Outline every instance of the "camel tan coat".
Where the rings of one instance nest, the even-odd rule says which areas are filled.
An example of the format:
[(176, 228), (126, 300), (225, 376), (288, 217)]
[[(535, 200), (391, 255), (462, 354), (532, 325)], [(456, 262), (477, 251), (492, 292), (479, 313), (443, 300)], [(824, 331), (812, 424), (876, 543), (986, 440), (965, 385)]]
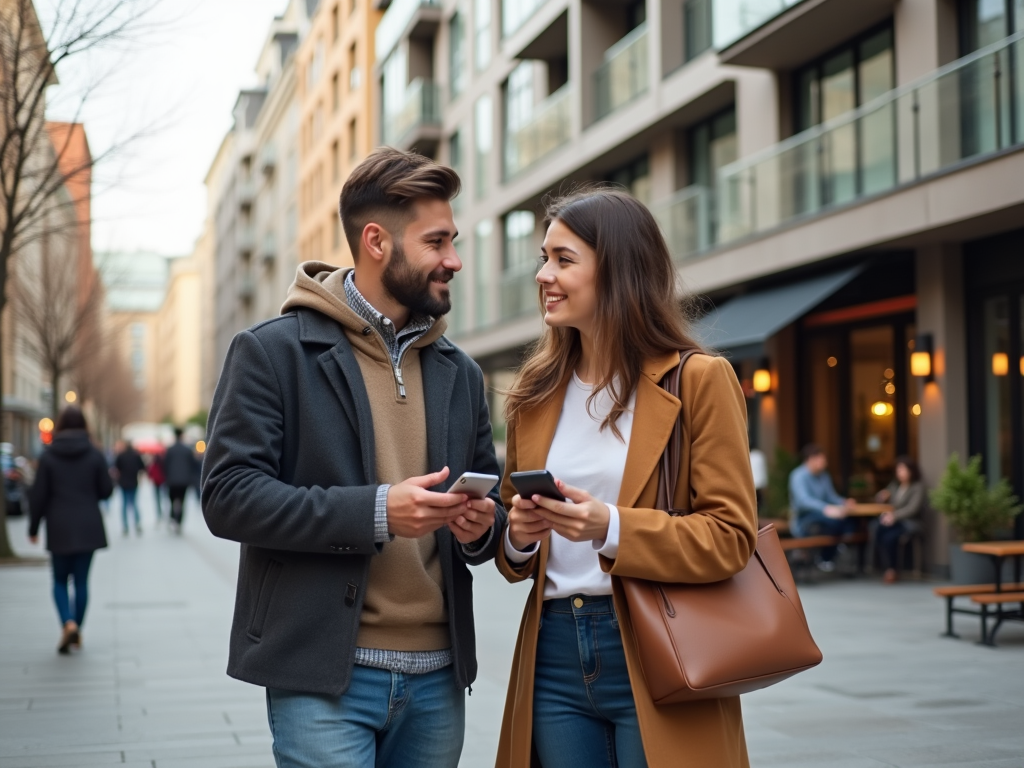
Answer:
[[(646, 363), (637, 390), (633, 425), (618, 504), (620, 515), (620, 546), (616, 560), (601, 559), (602, 568), (612, 575), (614, 595), (648, 768), (747, 768), (748, 762), (739, 697), (732, 697), (656, 707), (649, 695), (634, 642), (628, 609), (618, 577), (635, 577), (666, 582), (701, 583), (726, 579), (744, 568), (756, 545), (756, 501), (749, 457), (744, 396), (728, 361), (700, 354), (692, 356), (684, 367), (681, 387), (682, 403), (660, 388), (661, 377), (678, 363), (679, 355), (674, 353)], [(523, 614), (510, 678), (496, 764), (497, 768), (529, 768), (540, 764), (532, 750), (533, 689), (539, 618), (542, 607), (549, 544), (545, 539), (537, 555), (520, 566), (512, 565), (499, 547), (496, 567), (512, 583), (532, 578), (536, 581)], [(509, 509), (515, 491), (508, 478), (512, 471), (544, 469), (564, 399), (564, 386), (545, 404), (519, 415), (508, 431), (506, 470), (501, 496)], [(675, 518), (653, 507), (656, 502), (660, 458), (681, 409), (684, 427), (680, 475), (673, 506), (693, 513)]]

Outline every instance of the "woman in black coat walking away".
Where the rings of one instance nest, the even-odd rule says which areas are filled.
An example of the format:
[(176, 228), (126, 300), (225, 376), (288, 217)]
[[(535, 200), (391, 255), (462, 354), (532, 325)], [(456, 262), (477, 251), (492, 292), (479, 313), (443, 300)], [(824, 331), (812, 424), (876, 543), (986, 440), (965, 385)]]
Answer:
[[(113, 486), (105, 458), (90, 440), (84, 416), (78, 408), (68, 407), (59, 415), (52, 443), (41, 456), (35, 482), (30, 492), (31, 521), (29, 535), (33, 543), (37, 542), (40, 523), (45, 517), (47, 547), (50, 551), (54, 581), (53, 595), (63, 629), (58, 651), (63, 654), (81, 646), (81, 629), (88, 597), (87, 579), (94, 551), (106, 547), (107, 541), (98, 501), (111, 497)], [(69, 595), (68, 582), (72, 577), (74, 581), (74, 608)]]

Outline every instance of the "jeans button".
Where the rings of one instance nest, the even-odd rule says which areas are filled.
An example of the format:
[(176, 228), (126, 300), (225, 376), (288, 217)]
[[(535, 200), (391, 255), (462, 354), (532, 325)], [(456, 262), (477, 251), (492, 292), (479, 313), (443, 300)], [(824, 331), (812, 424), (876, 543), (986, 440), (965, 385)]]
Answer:
[(583, 607), (584, 603), (582, 599), (583, 598), (578, 597), (573, 600), (573, 605), (578, 609)]

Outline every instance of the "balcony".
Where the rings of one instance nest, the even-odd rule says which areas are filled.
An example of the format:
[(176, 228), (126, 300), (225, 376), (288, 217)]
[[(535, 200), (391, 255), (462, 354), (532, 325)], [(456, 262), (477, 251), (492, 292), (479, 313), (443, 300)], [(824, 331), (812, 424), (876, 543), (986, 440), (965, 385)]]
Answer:
[(256, 238), (252, 227), (244, 225), (238, 228), (236, 232), (236, 244), (239, 255), (245, 258), (249, 258), (255, 249)]
[(417, 78), (409, 84), (405, 92), (403, 101), (395, 112), (386, 116), (382, 129), (383, 144), (405, 149), (415, 146), (421, 153), (431, 154), (440, 138), (441, 107), (439, 86), (433, 81)]
[(713, 40), (722, 63), (789, 71), (829, 51), (855, 35), (881, 22), (892, 15), (897, 0), (745, 0), (711, 0)]
[(725, 242), (760, 233), (864, 199), (884, 194), (952, 169), (979, 162), (1011, 148), (1024, 146), (1024, 31), (954, 62), (917, 81), (894, 90), (850, 113), (797, 135), (765, 151), (726, 166), (719, 175), (720, 241)]
[(656, 206), (652, 210), (661, 227), (674, 261), (679, 264), (707, 250), (713, 241), (712, 208), (712, 191), (704, 186), (693, 185), (679, 191), (669, 199)]
[(380, 19), (375, 34), (375, 54), (378, 62), (384, 61), (403, 37), (407, 35), (414, 37), (432, 36), (440, 23), (441, 15), (441, 0), (394, 0)]
[(648, 44), (647, 23), (642, 23), (605, 52), (604, 61), (595, 73), (596, 117), (599, 120), (624, 106), (648, 91)]
[(244, 274), (239, 277), (237, 285), (237, 296), (240, 301), (244, 303), (251, 302), (255, 294), (255, 281), (251, 274)]
[(272, 144), (266, 144), (261, 149), (259, 157), (259, 164), (262, 172), (268, 176), (273, 174), (276, 163), (276, 147)]
[(547, 0), (502, 0), (502, 16), (501, 20), (502, 26), (501, 33), (503, 38), (514, 34), (530, 18), (534, 15), (537, 10), (547, 2)]
[(499, 321), (506, 321), (521, 317), (532, 312), (539, 312), (539, 287), (536, 279), (537, 271), (532, 265), (529, 269), (518, 269), (514, 271), (502, 273), (499, 279)]
[(522, 125), (514, 128), (506, 128), (505, 159), (505, 178), (511, 179), (568, 141), (571, 136), (571, 111), (573, 91), (570, 84), (566, 84), (537, 105), (531, 118)]
[(263, 239), (260, 251), (260, 258), (264, 266), (268, 268), (272, 267), (276, 259), (276, 242), (273, 233), (267, 233)]
[(237, 200), (240, 208), (244, 210), (251, 208), (256, 196), (256, 186), (253, 180), (249, 179), (238, 180), (236, 187)]

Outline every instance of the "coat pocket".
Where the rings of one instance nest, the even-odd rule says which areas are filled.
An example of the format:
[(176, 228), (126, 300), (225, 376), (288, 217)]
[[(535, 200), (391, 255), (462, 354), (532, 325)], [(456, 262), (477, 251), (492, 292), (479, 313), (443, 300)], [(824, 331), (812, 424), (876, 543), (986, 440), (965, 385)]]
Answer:
[(265, 621), (269, 606), (283, 567), (282, 563), (271, 559), (267, 564), (262, 580), (257, 601), (247, 632), (248, 636), (255, 640), (261, 640)]

